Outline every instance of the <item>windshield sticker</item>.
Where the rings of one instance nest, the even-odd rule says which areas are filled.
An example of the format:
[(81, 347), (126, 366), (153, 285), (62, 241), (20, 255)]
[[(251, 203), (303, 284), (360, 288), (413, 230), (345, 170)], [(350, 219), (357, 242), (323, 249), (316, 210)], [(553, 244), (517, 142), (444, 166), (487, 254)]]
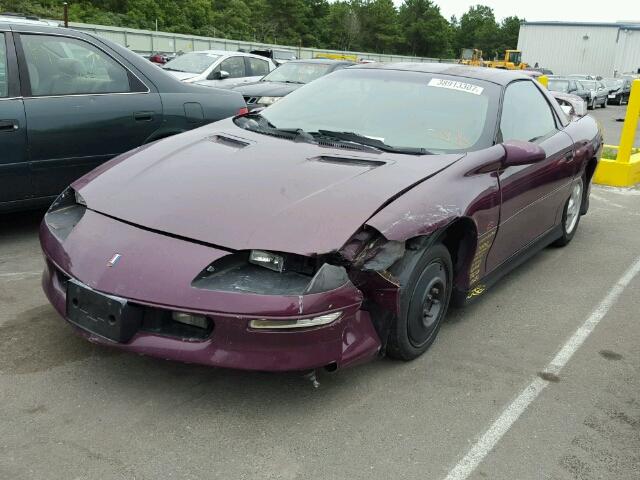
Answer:
[(456, 81), (438, 78), (433, 78), (429, 81), (428, 85), (433, 87), (444, 88), (471, 93), (477, 95), (481, 95), (484, 89), (484, 88), (479, 86), (467, 83)]

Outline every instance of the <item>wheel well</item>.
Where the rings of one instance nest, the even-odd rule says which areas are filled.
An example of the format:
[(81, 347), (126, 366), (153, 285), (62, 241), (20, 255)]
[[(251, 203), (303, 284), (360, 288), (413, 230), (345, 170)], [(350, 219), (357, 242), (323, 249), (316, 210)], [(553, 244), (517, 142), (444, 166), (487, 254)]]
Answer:
[(444, 244), (450, 253), (454, 270), (454, 285), (465, 289), (468, 279), (468, 268), (471, 262), (477, 242), (477, 231), (475, 223), (469, 217), (464, 217), (456, 220), (446, 227), (439, 237), (439, 241)]
[(588, 161), (588, 162), (585, 168), (585, 170), (586, 180), (587, 184), (591, 182), (597, 166), (597, 158), (593, 158)]

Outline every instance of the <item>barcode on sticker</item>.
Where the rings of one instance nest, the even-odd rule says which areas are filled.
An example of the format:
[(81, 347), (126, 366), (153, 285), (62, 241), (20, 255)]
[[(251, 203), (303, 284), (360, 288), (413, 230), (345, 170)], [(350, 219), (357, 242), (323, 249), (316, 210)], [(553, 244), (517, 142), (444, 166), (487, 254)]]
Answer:
[(432, 78), (427, 85), (440, 88), (445, 88), (454, 90), (461, 91), (478, 95), (482, 94), (484, 88), (473, 84), (450, 80), (438, 78)]

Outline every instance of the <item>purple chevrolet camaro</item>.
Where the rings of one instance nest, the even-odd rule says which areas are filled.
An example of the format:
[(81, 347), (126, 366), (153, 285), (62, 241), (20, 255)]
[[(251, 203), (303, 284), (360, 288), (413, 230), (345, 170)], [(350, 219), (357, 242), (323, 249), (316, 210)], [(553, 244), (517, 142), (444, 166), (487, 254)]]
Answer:
[(344, 368), (382, 354), (410, 361), (431, 346), (451, 302), (462, 304), (481, 295), (493, 282), (541, 248), (570, 243), (588, 206), (590, 185), (602, 148), (602, 135), (592, 117), (568, 117), (546, 90), (526, 75), (503, 70), (442, 64), (371, 64), (338, 71), (308, 84), (264, 110), (215, 123), (137, 149), (115, 158), (78, 180), (55, 201), (41, 224), (40, 238), (46, 261), (42, 285), (52, 305), (80, 334), (94, 342), (151, 356), (222, 367), (270, 371)]

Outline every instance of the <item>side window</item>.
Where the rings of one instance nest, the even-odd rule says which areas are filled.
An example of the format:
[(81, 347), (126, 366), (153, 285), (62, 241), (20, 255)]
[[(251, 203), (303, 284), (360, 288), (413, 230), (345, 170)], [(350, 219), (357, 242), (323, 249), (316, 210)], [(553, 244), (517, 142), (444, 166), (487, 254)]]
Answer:
[(8, 97), (8, 76), (7, 55), (6, 50), (5, 35), (2, 33), (0, 33), (0, 97)]
[(220, 70), (229, 72), (229, 78), (238, 78), (246, 76), (245, 73), (245, 67), (244, 58), (239, 56), (235, 56), (224, 60), (220, 65)]
[(81, 40), (65, 37), (21, 34), (21, 39), (30, 79), (31, 91), (33, 96), (111, 93), (121, 93), (130, 91), (129, 79), (127, 70), (104, 53), (90, 44)]
[(533, 141), (550, 133), (556, 129), (555, 121), (550, 107), (543, 95), (531, 81), (519, 81), (508, 85), (504, 96), (500, 126), (503, 141), (510, 140)]
[(251, 76), (263, 76), (269, 73), (269, 65), (267, 61), (261, 60), (256, 58), (248, 57), (251, 72)]

